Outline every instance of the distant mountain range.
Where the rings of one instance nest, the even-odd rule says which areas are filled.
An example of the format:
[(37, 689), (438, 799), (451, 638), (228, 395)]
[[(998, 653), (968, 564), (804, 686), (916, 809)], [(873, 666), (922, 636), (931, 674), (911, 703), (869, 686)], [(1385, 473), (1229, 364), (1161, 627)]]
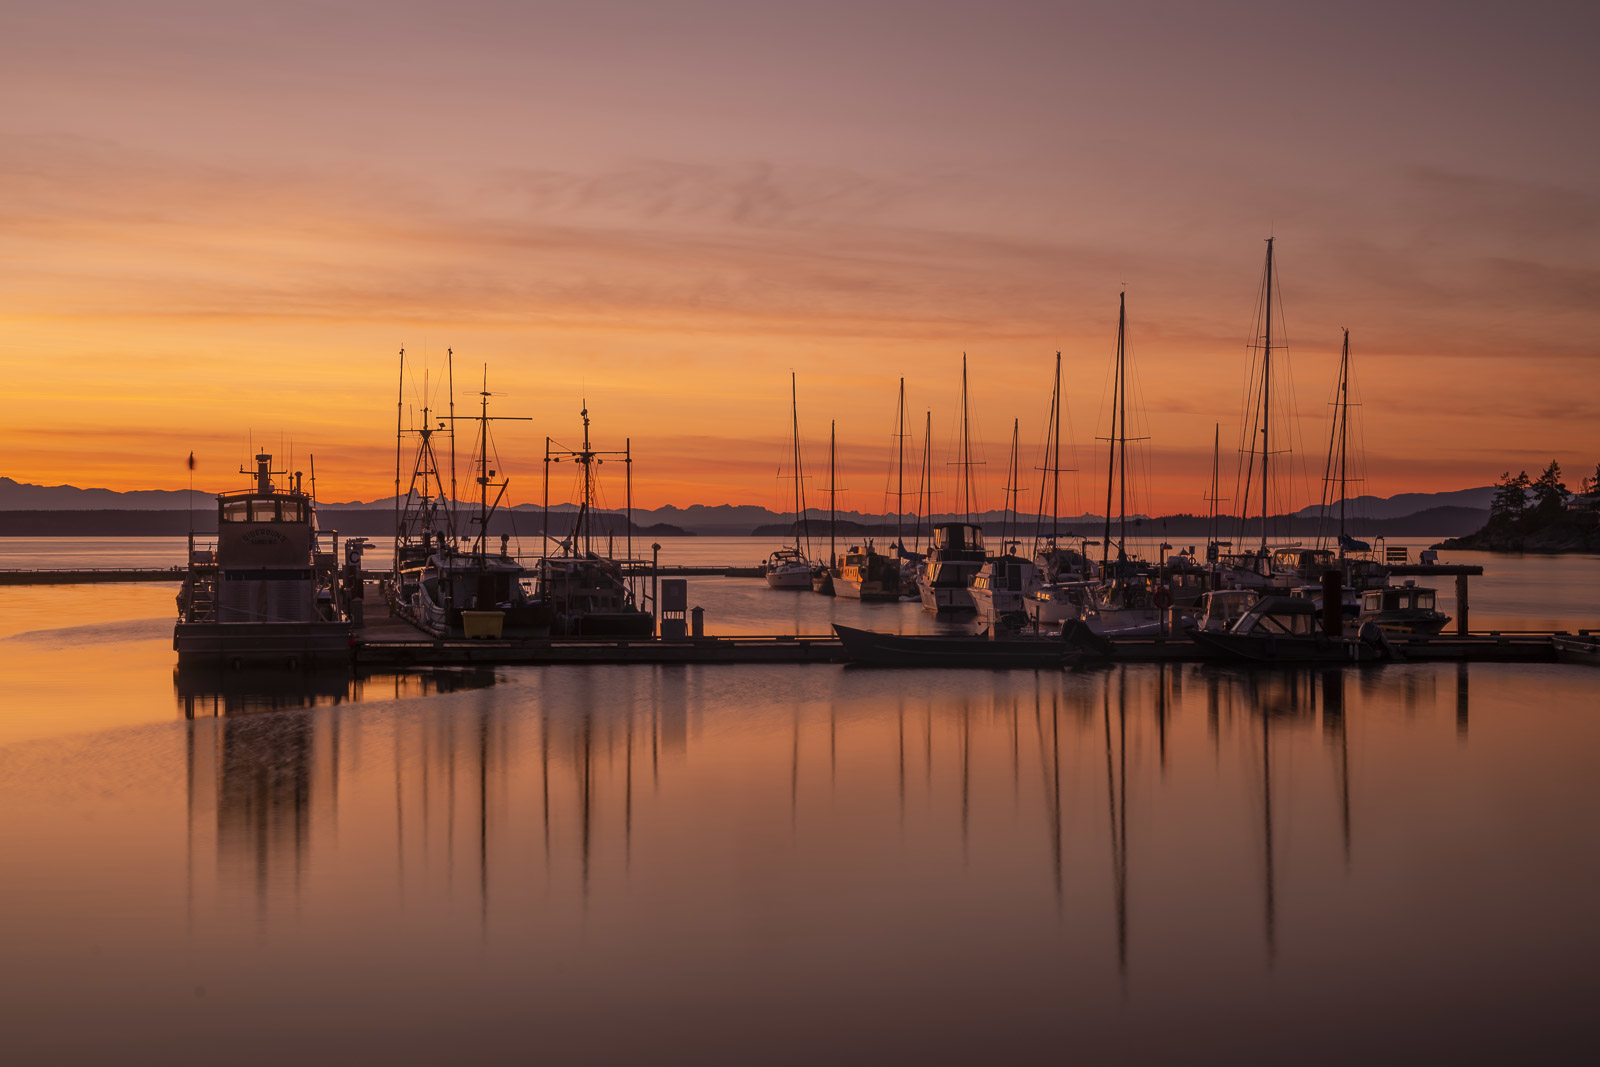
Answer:
[[(56, 535), (75, 526), (69, 512), (163, 512), (209, 516), (216, 504), (213, 491), (148, 490), (120, 492), (99, 488), (33, 485), (0, 476), (0, 535)], [(1399, 529), (1386, 529), (1397, 521), (1420, 517), (1438, 524), (1416, 533), (1430, 535), (1472, 532), (1484, 523), (1493, 486), (1435, 493), (1406, 493), (1387, 498), (1364, 496), (1350, 499), (1347, 509), (1356, 532), (1399, 534)], [(759, 505), (697, 505), (634, 510), (635, 530), (670, 536), (677, 531), (710, 536), (747, 536), (762, 526), (767, 531), (793, 528), (795, 513), (777, 513)], [(320, 503), (319, 510), (330, 519), (337, 515), (339, 529), (370, 528), (375, 532), (385, 524), (378, 513), (394, 510), (395, 497), (365, 502)], [(1190, 529), (1204, 517), (1185, 515), (1152, 518), (1141, 515), (1128, 518), (1146, 534), (1165, 527), (1172, 536), (1194, 536)], [(893, 530), (895, 516), (851, 511), (838, 513), (842, 531)], [(1098, 514), (1059, 517), (1060, 526), (1082, 534), (1105, 519)], [(133, 523), (137, 528), (166, 529), (179, 516), (151, 517)], [(806, 514), (815, 531), (826, 533), (827, 511), (813, 508)], [(999, 527), (1007, 516), (995, 509), (974, 518), (987, 527)], [(1312, 505), (1294, 514), (1295, 525), (1317, 517), (1321, 508)], [(508, 510), (517, 517), (541, 511), (539, 504), (523, 504)], [(612, 518), (606, 525), (621, 531), (620, 511), (612, 510), (598, 513)], [(575, 504), (552, 505), (552, 512), (565, 514), (576, 510)], [(923, 519), (924, 524), (962, 517), (942, 514)], [(1018, 526), (1031, 533), (1033, 515), (1024, 515)], [(83, 517), (82, 526), (86, 527), (106, 525)], [(180, 533), (187, 527), (185, 518), (174, 530)], [(1384, 529), (1368, 529), (1375, 523)]]

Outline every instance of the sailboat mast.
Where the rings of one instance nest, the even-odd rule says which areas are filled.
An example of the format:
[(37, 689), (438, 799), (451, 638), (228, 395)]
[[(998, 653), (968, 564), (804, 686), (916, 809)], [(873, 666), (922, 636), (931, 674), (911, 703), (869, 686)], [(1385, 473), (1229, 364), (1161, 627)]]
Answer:
[(1344, 328), (1339, 385), (1340, 393), (1339, 431), (1340, 459), (1339, 479), (1340, 489), (1339, 555), (1342, 560), (1345, 553), (1344, 545), (1347, 536), (1346, 523), (1346, 513), (1348, 497), (1347, 486), (1348, 401), (1349, 330)]
[(1118, 398), (1120, 388), (1124, 322), (1124, 296), (1119, 296), (1119, 314), (1115, 366), (1112, 380), (1113, 390), (1110, 432), (1108, 436), (1108, 468), (1102, 553), (1102, 569), (1108, 562), (1111, 537), (1111, 517), (1116, 458), (1116, 440), (1118, 428)]
[(457, 497), (457, 466), (455, 432), (454, 396), (453, 383), (453, 349), (447, 348), (447, 384), (449, 392), (449, 427), (451, 474), (450, 497), (450, 508), (452, 536), (455, 532), (453, 518)]
[(399, 589), (401, 522), (400, 490), (404, 395), (404, 351), (403, 346), (399, 353), (399, 374), (397, 394), (397, 417), (394, 520), (393, 559), (394, 588)]
[(917, 523), (915, 537), (914, 551), (920, 552), (920, 539), (924, 516), (931, 518), (931, 488), (930, 484), (931, 472), (931, 411), (926, 411), (925, 416), (925, 434), (922, 455), (922, 469), (919, 481)]
[(1210, 537), (1212, 553), (1220, 553), (1220, 548), (1217, 544), (1218, 538), (1218, 505), (1220, 442), (1220, 423), (1215, 423), (1214, 428), (1214, 438), (1213, 463), (1210, 498), (1211, 507), (1210, 526)]
[(1052, 430), (1053, 437), (1052, 474), (1053, 481), (1051, 509), (1052, 513), (1051, 542), (1053, 547), (1057, 544), (1059, 532), (1059, 488), (1061, 436), (1061, 409), (1062, 405), (1061, 386), (1061, 355), (1059, 350), (1056, 354), (1053, 404), (1054, 424)]
[(1127, 527), (1126, 504), (1126, 390), (1125, 355), (1125, 293), (1119, 295), (1119, 327), (1117, 365), (1118, 370), (1119, 432), (1118, 450), (1119, 454), (1119, 560), (1126, 557), (1126, 531)]
[(794, 529), (795, 535), (795, 549), (798, 555), (801, 551), (801, 528), (803, 521), (801, 505), (801, 486), (800, 451), (798, 439), (797, 386), (796, 373), (792, 371), (791, 376), (793, 469), (796, 518)]
[(1020, 421), (1014, 418), (1014, 424), (1007, 483), (1010, 499), (1004, 538), (1001, 548), (1001, 555), (1007, 554), (1007, 544), (1015, 539), (1020, 488), (1019, 484), (1019, 431)]
[(836, 526), (837, 522), (836, 499), (836, 420), (830, 420), (829, 473), (830, 519), (830, 542), (829, 567), (833, 566), (837, 558), (836, 547)]
[(963, 352), (962, 361), (961, 405), (961, 444), (960, 453), (963, 470), (962, 487), (966, 523), (973, 524), (972, 468), (967, 389), (967, 357)]
[(594, 500), (592, 467), (593, 461), (590, 438), (590, 421), (587, 409), (586, 398), (584, 398), (581, 413), (584, 431), (583, 448), (583, 458), (584, 478), (582, 518), (583, 516), (584, 550), (587, 555), (592, 553), (591, 523), (588, 514)]
[(483, 371), (480, 416), (480, 458), (478, 479), (480, 492), (479, 511), (479, 531), (478, 540), (475, 550), (480, 555), (480, 567), (487, 547), (487, 523), (488, 519), (487, 490), (489, 475), (487, 466), (488, 452), (488, 429), (487, 402), (489, 395), (487, 388), (487, 373), (485, 364)]
[(903, 549), (903, 471), (905, 428), (904, 377), (899, 379), (899, 393), (897, 407), (897, 479), (896, 544)]
[(1268, 464), (1269, 459), (1272, 328), (1273, 247), (1275, 238), (1269, 237), (1267, 242), (1265, 293), (1265, 329), (1263, 365), (1262, 408), (1262, 482), (1261, 505), (1262, 509), (1261, 542), (1261, 554), (1265, 557), (1267, 550), (1269, 494)]

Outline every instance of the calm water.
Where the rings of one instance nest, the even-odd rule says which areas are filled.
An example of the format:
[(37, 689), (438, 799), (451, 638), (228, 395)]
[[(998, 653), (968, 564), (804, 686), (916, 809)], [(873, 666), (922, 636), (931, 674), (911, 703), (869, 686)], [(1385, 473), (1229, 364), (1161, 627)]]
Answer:
[[(1552, 1060), (1591, 1036), (1600, 899), (1600, 671), (1560, 666), (1394, 666), (1352, 671), (1249, 673), (1192, 666), (1073, 672), (874, 672), (835, 667), (523, 668), (360, 679), (174, 678), (170, 645), (171, 586), (9, 588), (0, 627), (0, 1025), (10, 1062), (766, 1062), (1179, 1061)], [(1490, 560), (1494, 575), (1473, 585), (1475, 623), (1511, 627), (1600, 625), (1599, 560)], [(820, 632), (833, 612), (852, 611), (881, 628), (923, 625), (915, 607), (846, 605), (732, 580), (690, 580), (715, 629)]]

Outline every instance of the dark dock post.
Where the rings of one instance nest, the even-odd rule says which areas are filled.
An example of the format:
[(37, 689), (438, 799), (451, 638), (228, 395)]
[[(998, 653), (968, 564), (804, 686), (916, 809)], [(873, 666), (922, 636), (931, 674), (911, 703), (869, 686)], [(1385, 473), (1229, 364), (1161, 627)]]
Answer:
[(1455, 579), (1456, 593), (1457, 634), (1465, 636), (1469, 633), (1468, 615), (1469, 611), (1468, 592), (1468, 573), (1462, 572), (1457, 574)]
[(662, 546), (658, 543), (652, 543), (652, 575), (651, 612), (654, 617), (653, 632), (658, 638), (661, 634), (659, 596), (659, 553)]
[(1322, 578), (1322, 589), (1323, 605), (1322, 622), (1323, 632), (1329, 636), (1338, 637), (1343, 633), (1342, 571), (1334, 569), (1324, 570)]

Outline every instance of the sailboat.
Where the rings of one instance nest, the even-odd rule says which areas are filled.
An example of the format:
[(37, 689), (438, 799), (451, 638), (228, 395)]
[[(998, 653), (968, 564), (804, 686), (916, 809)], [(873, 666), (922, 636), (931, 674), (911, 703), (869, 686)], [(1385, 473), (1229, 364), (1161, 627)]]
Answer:
[[(902, 590), (902, 567), (899, 557), (878, 552), (871, 539), (850, 546), (845, 553), (839, 555), (834, 547), (836, 512), (834, 481), (834, 445), (830, 436), (830, 533), (831, 587), (834, 594), (840, 597), (868, 602), (882, 602), (899, 601)], [(903, 379), (901, 405), (903, 411)]]
[[(1093, 613), (1086, 620), (1091, 629), (1098, 633), (1135, 634), (1160, 630), (1162, 623), (1148, 565), (1130, 557), (1127, 550), (1127, 444), (1130, 439), (1127, 432), (1126, 315), (1125, 292), (1119, 296), (1119, 316), (1113, 379), (1112, 420), (1108, 443), (1108, 473), (1105, 522), (1100, 570), (1101, 584), (1096, 594)], [(1112, 559), (1112, 506), (1114, 493), (1117, 500), (1116, 553)]]
[(1261, 309), (1257, 320), (1262, 329), (1252, 339), (1250, 348), (1260, 350), (1260, 378), (1251, 383), (1246, 412), (1252, 444), (1243, 457), (1243, 495), (1240, 501), (1238, 542), (1243, 543), (1249, 523), (1253, 489), (1259, 484), (1259, 543), (1255, 551), (1219, 554), (1220, 584), (1261, 590), (1282, 589), (1320, 578), (1320, 572), (1331, 560), (1331, 553), (1285, 546), (1275, 552), (1268, 546), (1271, 534), (1272, 458), (1283, 450), (1273, 451), (1273, 352), (1288, 349), (1281, 336), (1281, 321), (1278, 340), (1274, 344), (1275, 238), (1267, 238)]
[[(1093, 571), (1093, 564), (1084, 553), (1062, 543), (1059, 526), (1060, 502), (1061, 419), (1064, 403), (1061, 378), (1061, 354), (1058, 350), (1055, 357), (1054, 381), (1049, 415), (1039, 510), (1035, 520), (1033, 561), (1036, 570), (1031, 583), (1025, 592), (1023, 610), (1036, 623), (1054, 625), (1082, 617), (1090, 599), (1088, 583)], [(1046, 487), (1049, 491), (1050, 525), (1046, 536), (1044, 521)]]
[(798, 434), (797, 387), (795, 375), (791, 372), (793, 477), (795, 485), (795, 541), (792, 548), (786, 547), (774, 550), (763, 565), (763, 573), (769, 587), (775, 589), (793, 589), (806, 590), (811, 588), (813, 567), (802, 547), (802, 532), (808, 530), (803, 499), (803, 484), (800, 447)]
[[(581, 449), (565, 449), (546, 437), (544, 492), (544, 538), (550, 538), (549, 482), (551, 464), (565, 460), (579, 464), (582, 471), (581, 498), (570, 534), (558, 542), (558, 553), (548, 553), (540, 560), (540, 591), (553, 608), (554, 618), (553, 632), (568, 636), (651, 636), (655, 631), (655, 616), (642, 608), (627, 576), (638, 572), (639, 562), (632, 559), (631, 472), (631, 438), (623, 450), (600, 451), (593, 447), (590, 436), (591, 422), (585, 399), (582, 403), (583, 440)], [(625, 472), (625, 556), (620, 560), (594, 550), (593, 519), (598, 500), (598, 467), (609, 458), (621, 459)]]
[(970, 586), (986, 559), (982, 527), (973, 521), (972, 465), (967, 396), (967, 362), (963, 352), (962, 367), (960, 440), (958, 444), (958, 465), (962, 467), (961, 486), (966, 521), (941, 523), (933, 527), (928, 551), (918, 575), (918, 585), (924, 609), (939, 615), (953, 616), (973, 613), (976, 609)]
[(1002, 531), (1001, 553), (988, 559), (974, 578), (972, 596), (979, 616), (993, 625), (1020, 626), (1032, 617), (1024, 608), (1028, 603), (1026, 595), (1039, 585), (1038, 568), (1032, 559), (1022, 557), (1016, 551), (1018, 543), (1014, 538), (1019, 484), (1019, 421), (1015, 419), (1006, 487), (1007, 503), (1007, 527)]

